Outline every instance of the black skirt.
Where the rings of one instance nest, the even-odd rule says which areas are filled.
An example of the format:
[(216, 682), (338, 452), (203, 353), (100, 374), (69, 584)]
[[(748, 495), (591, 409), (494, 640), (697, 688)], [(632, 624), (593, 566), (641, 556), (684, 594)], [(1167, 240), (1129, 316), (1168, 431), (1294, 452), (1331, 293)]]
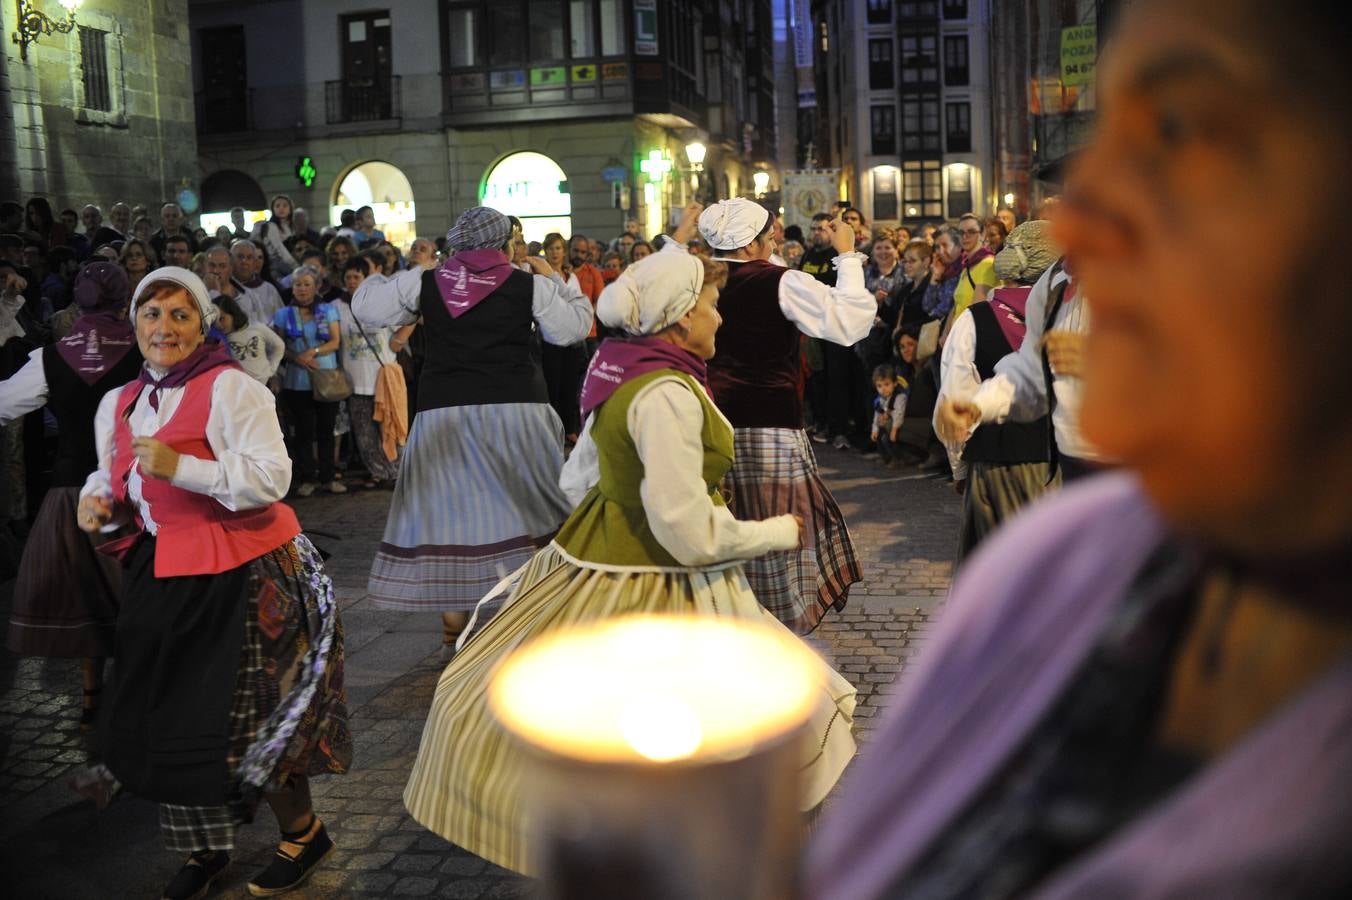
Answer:
[(225, 799), (232, 699), (240, 666), (250, 564), (216, 575), (157, 578), (154, 574), (155, 538), (146, 534), (125, 559), (125, 593), (117, 623), (115, 643), (116, 675), (105, 745), (107, 766), (131, 793), (159, 802), (198, 806), (221, 805)]

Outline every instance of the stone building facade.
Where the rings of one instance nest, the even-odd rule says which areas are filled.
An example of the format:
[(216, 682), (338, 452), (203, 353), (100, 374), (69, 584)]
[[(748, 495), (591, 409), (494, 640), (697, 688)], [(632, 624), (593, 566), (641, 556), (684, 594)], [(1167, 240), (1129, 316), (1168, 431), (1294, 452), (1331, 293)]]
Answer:
[[(80, 6), (70, 33), (43, 35), (26, 47), (26, 60), (10, 37), (15, 30), (15, 5), (10, 1), (0, 6), (4, 52), (0, 81), (0, 104), (13, 112), (8, 124), (0, 129), (0, 193), (22, 200), (35, 196), (47, 197), (56, 209), (94, 203), (105, 208), (118, 200), (155, 207), (196, 186), (198, 167), (187, 0), (100, 0)], [(54, 0), (35, 0), (34, 6), (51, 17), (65, 22), (65, 10)]]

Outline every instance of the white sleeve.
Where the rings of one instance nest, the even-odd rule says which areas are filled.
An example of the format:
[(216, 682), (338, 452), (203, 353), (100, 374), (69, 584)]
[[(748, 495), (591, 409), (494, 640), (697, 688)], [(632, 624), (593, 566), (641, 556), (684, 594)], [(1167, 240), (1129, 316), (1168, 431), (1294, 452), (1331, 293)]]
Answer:
[(583, 425), (582, 430), (574, 447), (563, 467), (559, 483), (561, 489), (574, 509), (579, 505), (591, 488), (599, 482), (600, 475), (598, 450), (590, 434), (593, 417), (589, 415)]
[(264, 352), (271, 375), (275, 375), (284, 358), (286, 346), (284, 341), (270, 327), (261, 327), (257, 330), (264, 345)]
[(94, 433), (97, 464), (95, 470), (88, 475), (80, 494), (81, 498), (91, 495), (111, 499), (113, 495), (111, 484), (111, 467), (114, 450), (114, 428), (117, 401), (122, 392), (119, 388), (107, 392), (102, 398), (97, 409), (94, 421)]
[(38, 348), (31, 352), (27, 363), (9, 378), (0, 382), (0, 427), (40, 408), (46, 404), (49, 392), (43, 361), (43, 348)]
[(1054, 272), (1060, 273), (1059, 269), (1051, 267), (1041, 276), (1029, 295), (1025, 311), (1026, 333), (1018, 350), (1005, 356), (995, 366), (996, 375), (983, 383), (973, 398), (981, 413), (982, 422), (1003, 423), (1007, 417), (1019, 421), (1032, 421), (1046, 414), (1049, 408), (1042, 362), (1042, 337), (1047, 304)]
[(423, 268), (419, 266), (398, 272), (392, 277), (376, 274), (367, 277), (358, 288), (350, 303), (354, 314), (363, 324), (377, 327), (386, 326), (398, 327), (416, 322), (419, 316)]
[(806, 335), (849, 347), (867, 336), (873, 325), (878, 309), (876, 298), (866, 289), (860, 254), (836, 257), (837, 286), (829, 287), (801, 270), (788, 270), (780, 280), (779, 305), (782, 313)]
[[(963, 400), (972, 398), (981, 386), (981, 378), (975, 363), (976, 343), (976, 333), (974, 320), (969, 310), (965, 310), (953, 324), (942, 352), (941, 361), (941, 387), (938, 401), (945, 399)], [(962, 461), (962, 450), (966, 440), (945, 444), (956, 481), (966, 477), (966, 466)], [(934, 416), (938, 416), (940, 402), (936, 402)]]
[(264, 507), (283, 498), (290, 486), (292, 465), (284, 444), (273, 395), (266, 387), (241, 371), (231, 370), (222, 374), (213, 385), (211, 409), (206, 426), (206, 438), (217, 460), (207, 460), (185, 455), (180, 456), (177, 470), (171, 481), (175, 486), (210, 496), (231, 511)]
[(532, 310), (543, 340), (556, 346), (571, 346), (586, 338), (591, 329), (594, 313), (591, 303), (578, 286), (571, 286), (555, 271), (551, 276), (533, 275), (534, 289)]
[(702, 434), (703, 406), (686, 385), (675, 378), (663, 379), (644, 388), (630, 405), (627, 424), (645, 470), (639, 491), (649, 526), (658, 542), (683, 566), (698, 566), (756, 557), (770, 551), (793, 549), (799, 542), (799, 527), (791, 514), (760, 521), (738, 521), (726, 507), (714, 505), (701, 475), (703, 460)]

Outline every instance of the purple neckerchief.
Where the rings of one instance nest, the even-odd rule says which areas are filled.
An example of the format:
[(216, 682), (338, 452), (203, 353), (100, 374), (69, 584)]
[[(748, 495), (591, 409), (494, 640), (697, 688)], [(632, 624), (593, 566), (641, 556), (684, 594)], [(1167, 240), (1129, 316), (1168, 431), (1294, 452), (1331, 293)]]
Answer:
[(93, 385), (120, 362), (137, 344), (133, 327), (124, 315), (107, 311), (86, 313), (77, 319), (68, 335), (57, 342), (57, 353), (86, 384)]
[(514, 271), (509, 259), (499, 250), (486, 248), (460, 251), (442, 263), (436, 270), (435, 282), (450, 314), (454, 319), (467, 312), (500, 287)]
[(581, 414), (584, 419), (625, 383), (650, 372), (663, 369), (672, 369), (691, 375), (709, 393), (706, 362), (690, 352), (658, 338), (650, 337), (610, 338), (603, 341), (590, 363), (586, 372), (581, 393)]
[(985, 259), (995, 255), (989, 248), (983, 246), (974, 251), (970, 254), (964, 254), (961, 261), (963, 268), (968, 269), (974, 266)]
[[(1104, 626), (1156, 546), (1171, 538), (1133, 474), (1120, 472), (1094, 477), (1038, 502), (984, 545), (959, 575), (937, 630), (909, 672), (881, 727), (808, 847), (804, 895), (822, 900), (871, 900), (883, 897), (1004, 767), (1071, 683), (1102, 636)], [(1270, 896), (1277, 873), (1304, 872), (1302, 897), (1340, 895), (1317, 887), (1342, 874), (1352, 801), (1352, 659), (1345, 657), (1224, 753), (1204, 765), (1176, 790), (1054, 872), (1028, 893), (1039, 900), (1085, 897), (1222, 897), (1249, 900)]]
[(994, 290), (990, 298), (990, 303), (1000, 327), (1012, 351), (1017, 351), (1021, 347), (1026, 331), (1026, 305), (1032, 287), (1002, 287)]
[(158, 411), (160, 391), (175, 388), (183, 385), (193, 378), (220, 366), (240, 367), (230, 354), (225, 344), (213, 338), (208, 338), (185, 358), (174, 365), (162, 376), (158, 378), (151, 372), (148, 364), (142, 368), (137, 380), (145, 384), (151, 385), (150, 404), (153, 410)]

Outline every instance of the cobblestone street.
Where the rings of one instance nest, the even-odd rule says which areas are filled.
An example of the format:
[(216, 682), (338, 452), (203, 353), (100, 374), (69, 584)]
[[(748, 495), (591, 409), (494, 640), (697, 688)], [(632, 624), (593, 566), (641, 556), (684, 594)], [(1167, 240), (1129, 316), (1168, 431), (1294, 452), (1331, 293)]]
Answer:
[[(314, 783), (316, 810), (327, 822), (338, 849), (303, 890), (291, 896), (323, 897), (398, 896), (482, 898), (524, 896), (530, 883), (470, 855), (422, 829), (405, 813), (400, 796), (420, 738), (425, 712), (443, 664), (437, 615), (376, 612), (365, 599), (366, 575), (386, 518), (387, 491), (298, 500), (296, 510), (317, 544), (333, 554), (328, 564), (343, 609), (347, 638), (347, 673), (356, 755), (354, 770), (346, 777), (320, 777)], [(0, 663), (0, 841), (7, 864), (7, 895), (21, 898), (153, 897), (180, 864), (177, 856), (161, 849), (154, 805), (126, 796), (98, 814), (64, 785), (73, 767), (85, 762), (88, 749), (79, 727), (78, 661), (22, 659), (6, 653)], [(845, 513), (864, 562), (865, 582), (855, 587), (845, 614), (831, 614), (810, 642), (860, 689), (855, 731), (863, 750), (907, 663), (925, 637), (949, 586), (958, 520), (958, 501), (949, 486), (908, 469), (895, 474), (853, 454), (817, 447), (823, 471)], [(246, 897), (245, 882), (270, 856), (277, 828), (264, 804), (255, 825), (244, 828), (230, 868), (216, 884), (211, 897)], [(10, 585), (0, 586), (0, 604), (8, 617)]]

